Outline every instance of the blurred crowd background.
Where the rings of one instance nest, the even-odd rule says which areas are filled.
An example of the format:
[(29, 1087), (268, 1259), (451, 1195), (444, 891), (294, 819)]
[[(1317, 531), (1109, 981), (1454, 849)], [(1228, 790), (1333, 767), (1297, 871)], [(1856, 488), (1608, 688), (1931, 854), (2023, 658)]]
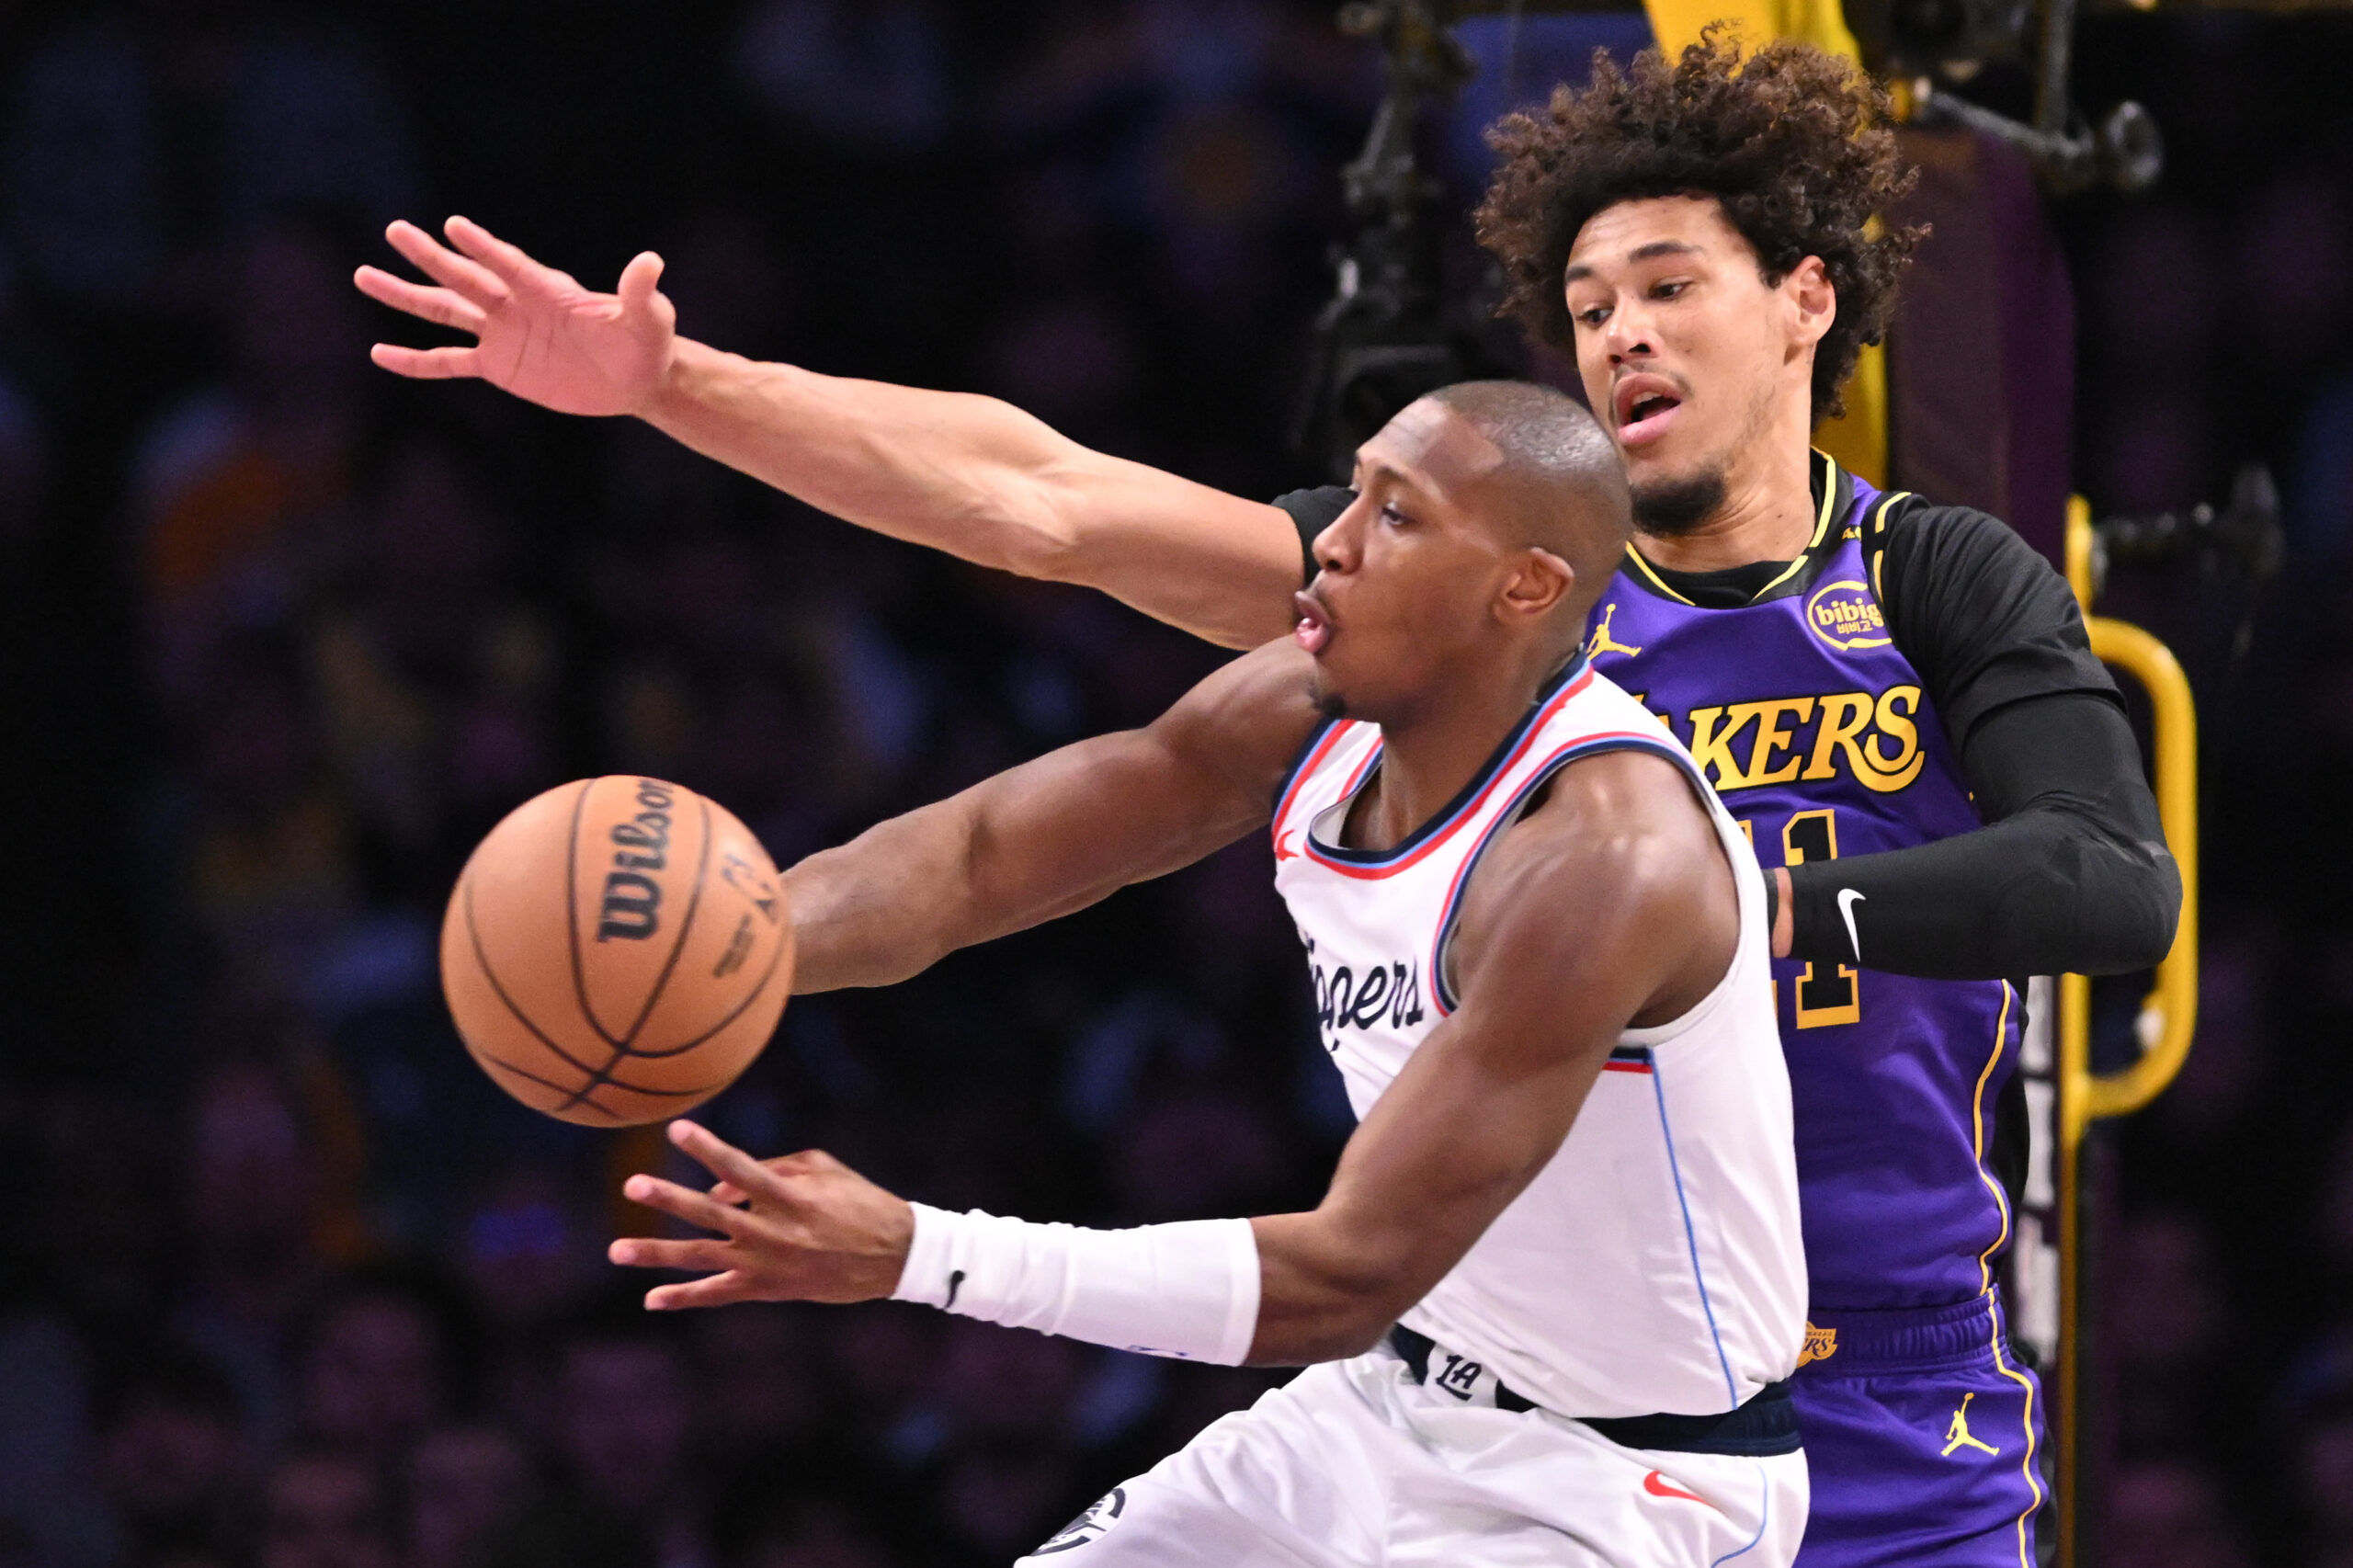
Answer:
[[(1311, 0), (678, 0), (675, 2), (127, 0), (0, 10), (0, 1568), (859, 1568), (1005, 1562), (1274, 1376), (1162, 1363), (886, 1305), (647, 1317), (601, 1247), (648, 1219), (615, 1196), (642, 1148), (529, 1116), (475, 1074), (448, 1028), (433, 972), (439, 904), (472, 843), (521, 799), (581, 774), (642, 770), (725, 801), (784, 861), (1061, 742), (1153, 716), (1218, 655), (1087, 594), (1017, 583), (862, 536), (624, 424), (558, 420), (473, 386), (408, 387), (368, 366), (371, 338), (426, 339), (351, 290), (388, 218), (464, 211), (598, 287), (638, 248), (659, 248), (688, 335), (836, 372), (1000, 393), (1084, 440), (1250, 494), (1318, 481), (1285, 447), (1349, 156), (1378, 96), (1377, 64)], [(2353, 437), (2352, 20), (2196, 14), (2094, 18), (2078, 40), (2081, 99), (2147, 102), (2172, 144), (2160, 187), (2061, 208), (2081, 306), (2080, 483), (2107, 512), (2219, 500), (2241, 461), (2268, 460), (2288, 493), (2290, 570), (2259, 599), (2184, 571), (2121, 578), (2119, 605), (2185, 650), (2206, 706), (2208, 949), (2201, 1040), (2182, 1084), (2122, 1136), (2100, 1324), (2115, 1358), (2109, 1561), (2150, 1565), (2353, 1564), (2353, 927), (2344, 891), (2353, 858)], [(721, 1133), (762, 1153), (814, 1144), (927, 1201), (1105, 1224), (1253, 1211), (1312, 1201), (1350, 1119), (1309, 1022), (1296, 946), (1256, 840), (1075, 920), (961, 957), (893, 991), (798, 1002), (762, 1062), (709, 1110)], [(1471, 194), (1477, 142), (1458, 126), (1454, 177)]]

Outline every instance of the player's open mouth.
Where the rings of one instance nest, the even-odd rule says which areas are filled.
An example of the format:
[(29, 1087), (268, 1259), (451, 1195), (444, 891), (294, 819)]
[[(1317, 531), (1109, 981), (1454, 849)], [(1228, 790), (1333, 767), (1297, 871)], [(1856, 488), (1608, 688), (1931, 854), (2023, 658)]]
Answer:
[(1665, 378), (1648, 373), (1628, 377), (1616, 387), (1612, 400), (1617, 438), (1622, 446), (1640, 446), (1660, 438), (1672, 425), (1683, 398)]
[(1294, 631), (1294, 641), (1312, 655), (1319, 655), (1328, 643), (1336, 629), (1324, 607), (1311, 592), (1303, 591), (1294, 595), (1294, 605), (1300, 618)]

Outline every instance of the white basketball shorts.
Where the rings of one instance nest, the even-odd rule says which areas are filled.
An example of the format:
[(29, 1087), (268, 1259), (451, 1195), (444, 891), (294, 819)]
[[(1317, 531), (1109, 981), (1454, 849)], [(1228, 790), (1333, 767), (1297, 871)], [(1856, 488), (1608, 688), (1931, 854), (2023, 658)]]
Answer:
[(1803, 1452), (1761, 1459), (1629, 1449), (1563, 1416), (1463, 1403), (1446, 1391), (1414, 1382), (1403, 1359), (1384, 1346), (1351, 1359), (1313, 1366), (1251, 1407), (1219, 1419), (1185, 1448), (1106, 1496), (1021, 1562), (1033, 1568), (1785, 1568), (1794, 1558), (1808, 1512), (1808, 1483)]

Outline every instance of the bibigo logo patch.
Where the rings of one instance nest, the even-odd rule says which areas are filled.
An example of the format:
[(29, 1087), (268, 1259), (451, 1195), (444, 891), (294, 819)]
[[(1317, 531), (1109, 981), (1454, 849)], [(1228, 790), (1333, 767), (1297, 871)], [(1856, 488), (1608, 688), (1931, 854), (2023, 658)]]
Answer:
[(1816, 636), (1832, 649), (1844, 653), (1888, 646), (1891, 642), (1883, 612), (1864, 584), (1848, 579), (1824, 585), (1807, 601), (1805, 610), (1806, 622)]

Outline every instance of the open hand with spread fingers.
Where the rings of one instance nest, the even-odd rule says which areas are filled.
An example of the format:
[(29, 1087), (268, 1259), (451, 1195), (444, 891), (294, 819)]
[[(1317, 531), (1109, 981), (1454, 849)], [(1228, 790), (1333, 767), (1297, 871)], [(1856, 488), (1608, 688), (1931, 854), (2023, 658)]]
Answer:
[(653, 1289), (645, 1298), (648, 1310), (669, 1310), (750, 1301), (809, 1301), (843, 1304), (889, 1296), (897, 1286), (915, 1229), (911, 1207), (821, 1151), (808, 1151), (759, 1162), (693, 1122), (682, 1119), (669, 1124), (670, 1141), (720, 1178), (709, 1192), (698, 1192), (653, 1176), (632, 1176), (622, 1188), (629, 1199), (717, 1234), (690, 1240), (626, 1238), (611, 1243), (608, 1256), (617, 1265), (700, 1272), (704, 1278)]
[(386, 238), (435, 285), (417, 284), (369, 265), (358, 268), (353, 280), (361, 291), (382, 304), (476, 337), (473, 346), (418, 348), (379, 343), (370, 350), (373, 362), (384, 369), (413, 379), (479, 379), (556, 412), (587, 415), (642, 414), (659, 390), (677, 339), (675, 307), (656, 288), (665, 264), (656, 254), (642, 252), (624, 267), (614, 294), (593, 291), (463, 217), (452, 217), (445, 224), (449, 246), (406, 221), (391, 223)]

